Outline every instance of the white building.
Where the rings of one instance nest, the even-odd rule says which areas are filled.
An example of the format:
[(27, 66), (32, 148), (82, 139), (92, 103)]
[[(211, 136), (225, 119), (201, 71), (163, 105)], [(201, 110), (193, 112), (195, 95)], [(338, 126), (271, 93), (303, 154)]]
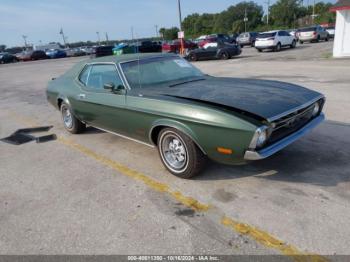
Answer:
[(350, 57), (350, 0), (339, 0), (331, 9), (330, 11), (336, 12), (336, 21), (335, 34), (333, 50), (333, 57)]

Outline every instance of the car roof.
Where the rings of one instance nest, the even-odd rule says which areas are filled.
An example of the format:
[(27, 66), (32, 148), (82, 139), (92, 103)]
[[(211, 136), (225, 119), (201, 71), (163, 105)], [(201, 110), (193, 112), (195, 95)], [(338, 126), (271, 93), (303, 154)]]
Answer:
[(264, 32), (262, 33), (273, 33), (278, 32), (283, 30), (273, 30)]
[(92, 59), (85, 60), (82, 62), (89, 63), (97, 63), (99, 62), (104, 63), (102, 62), (111, 63), (119, 63), (128, 61), (132, 61), (140, 59), (155, 57), (168, 57), (176, 55), (174, 54), (173, 54), (153, 53), (137, 53), (133, 54), (125, 54), (118, 56), (114, 55), (110, 56), (106, 56)]
[(158, 53), (137, 53), (135, 54), (124, 54), (119, 56), (113, 55), (90, 59), (86, 59), (74, 65), (71, 69), (67, 71), (64, 75), (69, 75), (76, 76), (82, 69), (86, 64), (101, 63), (119, 63), (131, 61), (135, 61), (139, 59), (142, 59), (156, 57), (166, 57), (177, 56), (176, 54)]

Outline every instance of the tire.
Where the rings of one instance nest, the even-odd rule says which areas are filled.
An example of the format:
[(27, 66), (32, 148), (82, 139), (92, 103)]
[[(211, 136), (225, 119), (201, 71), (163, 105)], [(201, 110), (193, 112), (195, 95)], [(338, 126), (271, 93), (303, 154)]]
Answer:
[(81, 133), (86, 130), (86, 125), (79, 120), (72, 114), (71, 109), (67, 103), (62, 102), (60, 109), (62, 117), (63, 124), (66, 130), (71, 133), (73, 134), (77, 134)]
[(251, 47), (255, 47), (255, 41), (253, 41), (251, 45)]
[(296, 41), (294, 39), (290, 47), (291, 48), (295, 48), (296, 46)]
[(301, 44), (305, 43), (303, 41), (299, 40), (299, 43)]
[(275, 48), (274, 50), (275, 52), (279, 52), (281, 49), (281, 45), (282, 44), (278, 43)]
[(240, 45), (241, 48), (244, 48), (244, 45)]
[(226, 52), (222, 52), (219, 57), (221, 60), (225, 60), (229, 59), (229, 56)]
[(169, 172), (176, 176), (181, 178), (188, 179), (198, 174), (202, 170), (204, 166), (206, 161), (206, 157), (194, 142), (188, 136), (177, 130), (173, 128), (163, 128), (159, 134), (157, 144), (159, 154), (162, 162)]
[(257, 49), (258, 52), (262, 52), (262, 49)]
[(328, 42), (329, 40), (328, 36), (327, 38), (326, 36), (325, 41)]
[(318, 35), (316, 40), (317, 44), (320, 40), (320, 35)]
[(197, 54), (191, 53), (189, 56), (189, 60), (192, 61), (197, 61), (198, 59), (196, 55)]

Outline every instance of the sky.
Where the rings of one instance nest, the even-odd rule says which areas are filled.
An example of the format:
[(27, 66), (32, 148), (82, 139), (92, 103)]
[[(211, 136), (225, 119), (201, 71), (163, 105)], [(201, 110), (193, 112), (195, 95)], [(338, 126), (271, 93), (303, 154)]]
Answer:
[[(67, 42), (85, 41), (89, 40), (93, 41), (97, 41), (97, 36), (96, 32), (100, 32), (101, 41), (105, 39), (105, 33), (107, 32), (110, 39), (117, 40), (131, 38), (131, 27), (133, 27), (135, 37), (139, 38), (146, 37), (155, 36), (156, 32), (155, 24), (158, 28), (163, 27), (179, 26), (179, 22), (177, 4), (177, 0), (0, 0), (0, 43), (9, 46), (25, 45), (22, 36), (26, 34), (28, 43), (36, 45), (40, 43), (57, 42), (63, 42), (62, 37), (59, 33), (62, 27), (64, 32), (67, 37)], [(182, 13), (183, 19), (187, 14), (198, 13), (213, 13), (220, 12), (230, 6), (236, 4), (241, 1), (223, 0), (182, 0)], [(266, 0), (257, 0), (256, 2), (266, 8)], [(271, 0), (271, 4), (275, 1)]]

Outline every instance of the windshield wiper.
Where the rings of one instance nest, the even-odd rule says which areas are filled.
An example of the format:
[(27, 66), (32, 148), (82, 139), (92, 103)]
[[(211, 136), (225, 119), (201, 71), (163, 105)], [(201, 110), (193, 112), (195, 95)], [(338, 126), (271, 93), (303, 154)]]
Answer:
[(200, 79), (196, 79), (188, 80), (183, 82), (177, 83), (170, 85), (168, 86), (171, 87), (172, 87), (188, 83), (193, 82), (199, 81), (206, 80), (205, 78), (198, 78)]

